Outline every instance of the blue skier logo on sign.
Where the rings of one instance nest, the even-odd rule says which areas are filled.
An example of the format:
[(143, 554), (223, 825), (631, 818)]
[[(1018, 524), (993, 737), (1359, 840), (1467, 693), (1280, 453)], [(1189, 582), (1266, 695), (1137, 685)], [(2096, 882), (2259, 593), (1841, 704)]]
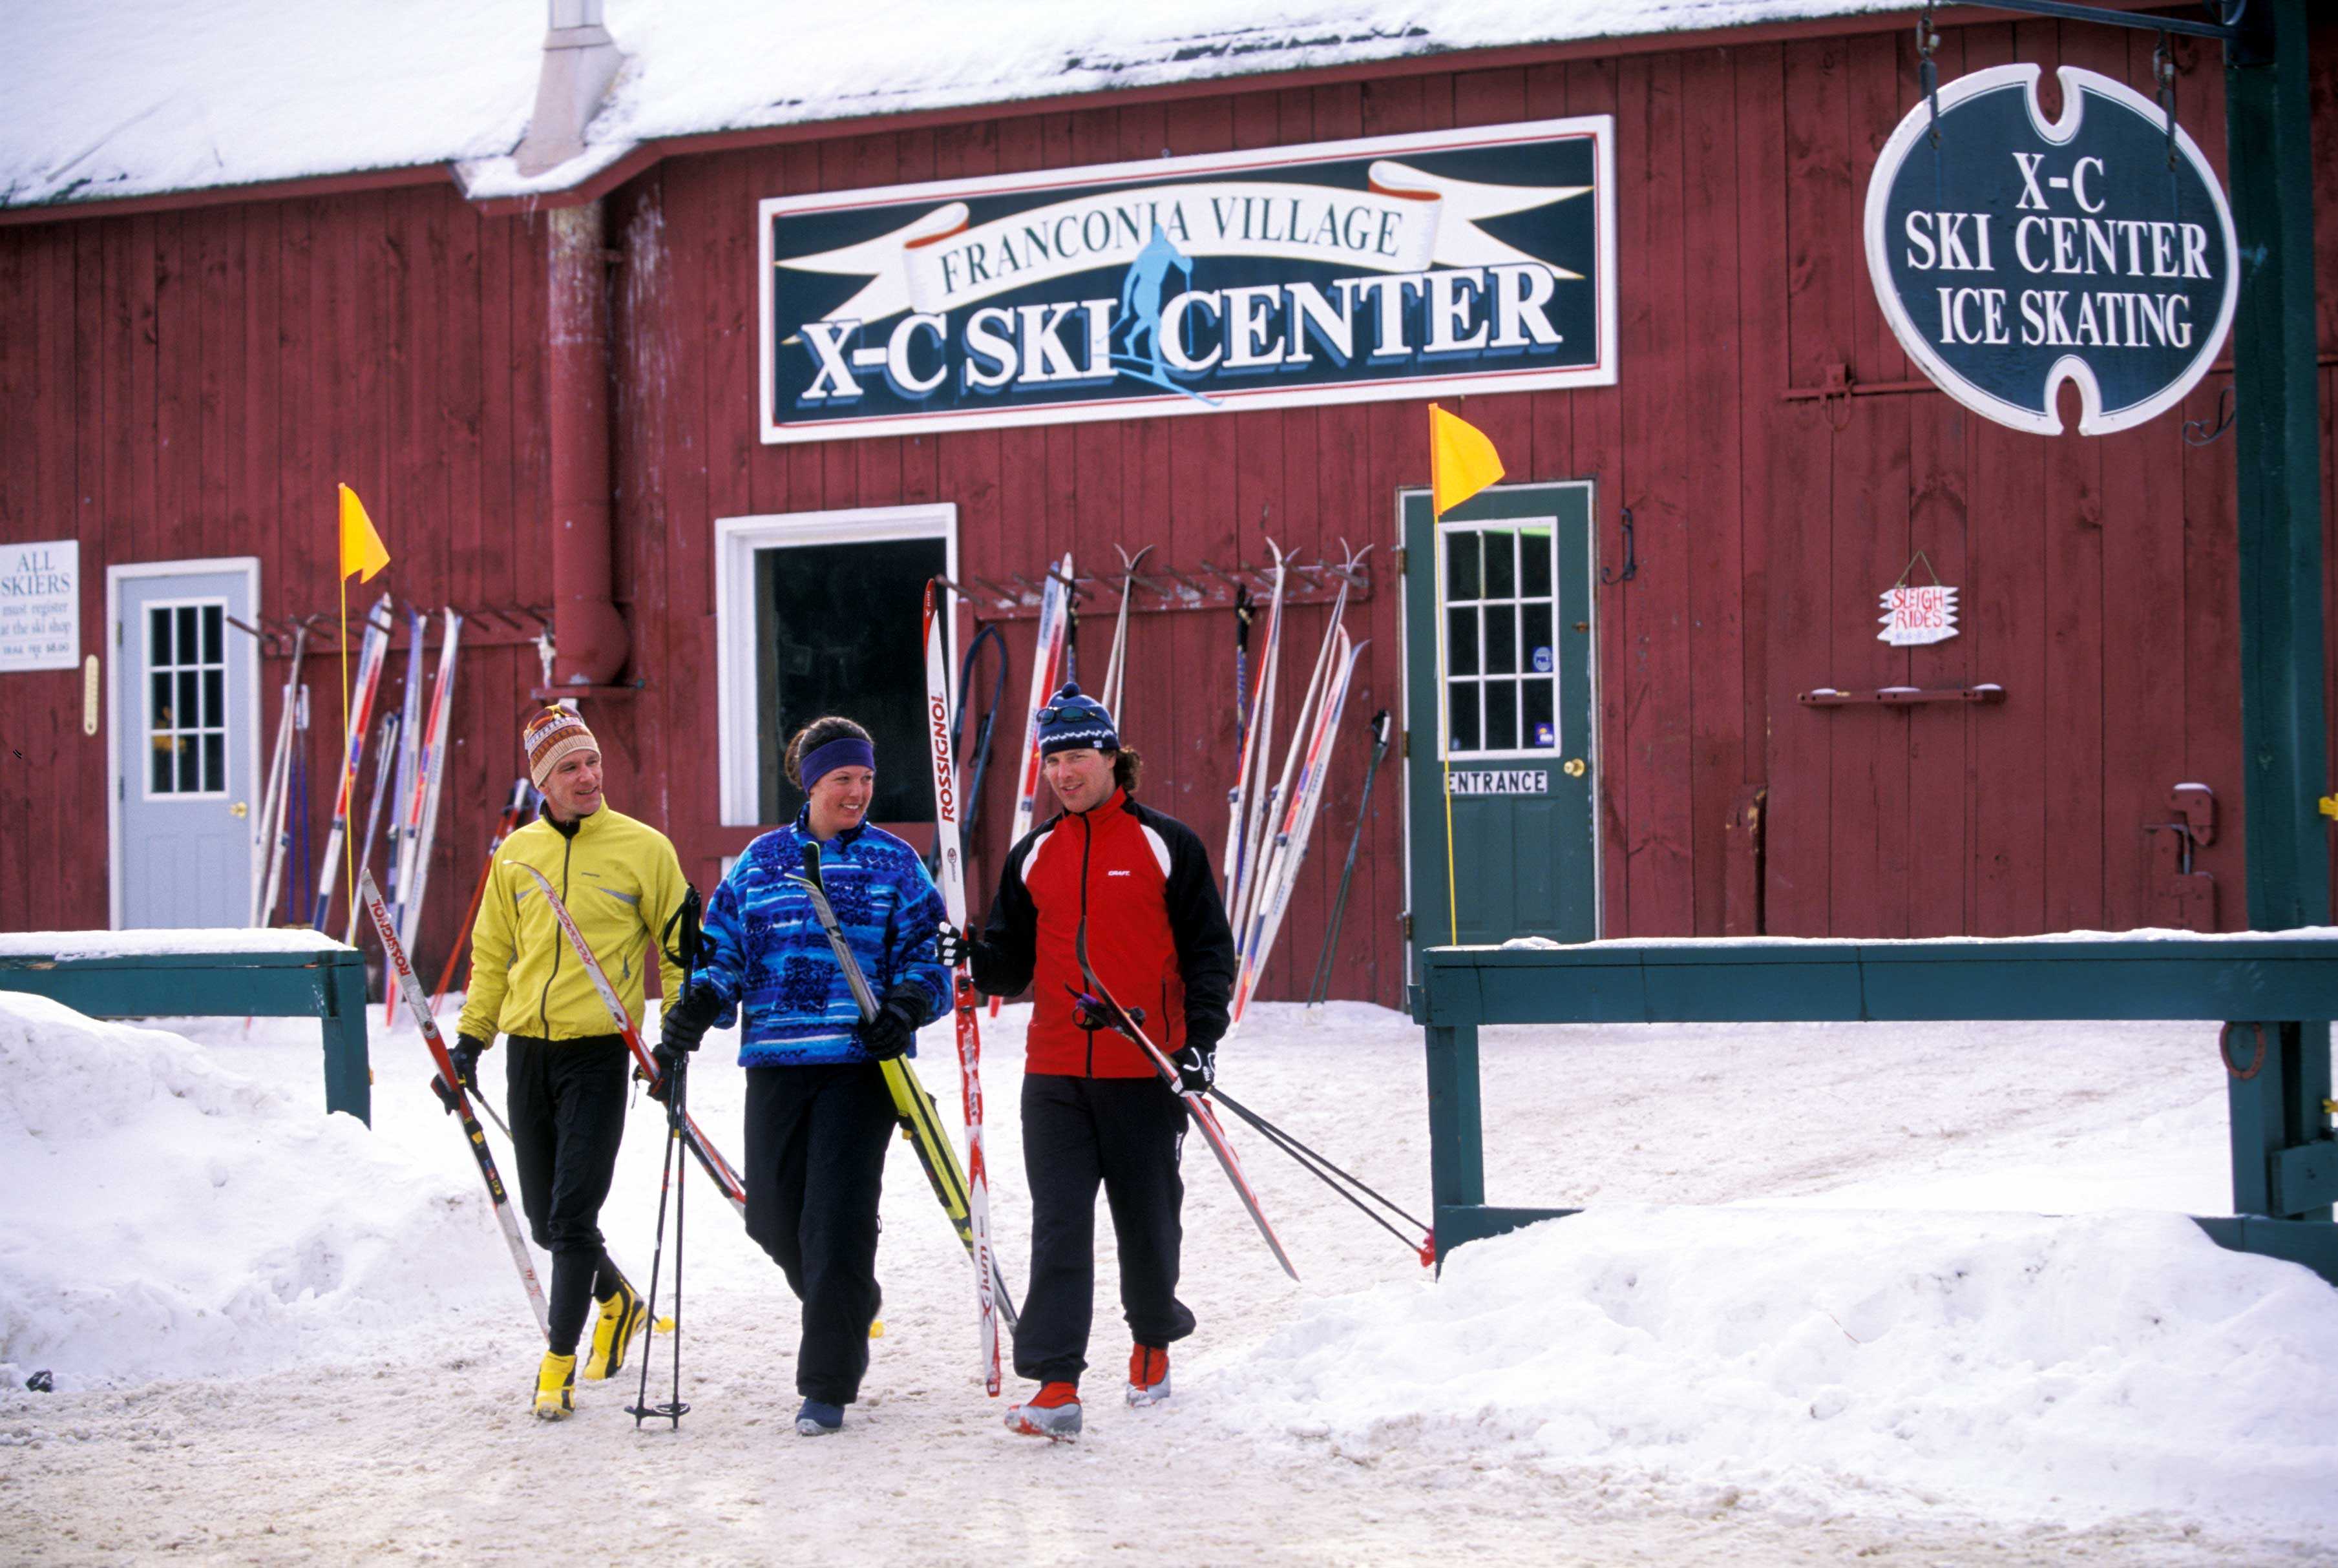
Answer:
[(2139, 424), (2176, 405), (2207, 371), (2225, 336), (2236, 304), (2237, 244), (2224, 191), (2196, 143), (2150, 100), (2106, 75), (2061, 67), (2062, 114), (2048, 122), (2038, 105), (2039, 66), (2021, 64), (1980, 71), (1940, 88), (1938, 113), (1920, 101), (1881, 151), (1868, 193), (1864, 234), (1871, 275), (1896, 337), (1933, 381), (1965, 406), (2007, 426), (2045, 435), (2061, 430), (2056, 398), (2065, 381), (2078, 387), (2082, 434), (2103, 435)]

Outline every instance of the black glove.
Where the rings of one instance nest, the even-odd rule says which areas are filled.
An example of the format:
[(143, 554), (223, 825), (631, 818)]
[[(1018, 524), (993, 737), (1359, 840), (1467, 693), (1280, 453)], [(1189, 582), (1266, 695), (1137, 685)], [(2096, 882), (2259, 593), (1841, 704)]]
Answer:
[(914, 1043), (917, 1031), (924, 1017), (926, 998), (923, 988), (909, 981), (895, 985), (881, 1004), (876, 1014), (860, 1026), (859, 1034), (861, 1043), (874, 1059), (881, 1063), (903, 1056)]
[(721, 1005), (712, 991), (695, 986), (662, 1014), (660, 1043), (652, 1054), (658, 1075), (648, 1090), (652, 1097), (663, 1102), (680, 1056), (697, 1050)]
[(971, 965), (988, 957), (987, 949), (974, 934), (971, 926), (962, 931), (945, 921), (938, 926), (937, 939), (938, 959), (945, 966), (954, 969), (963, 965)]
[(1171, 1061), (1177, 1070), (1182, 1092), (1191, 1093), (1204, 1093), (1213, 1086), (1215, 1046), (1189, 1044), (1174, 1054)]
[[(468, 1035), (458, 1035), (457, 1044), (448, 1052), (458, 1079), (467, 1093), (476, 1094), (478, 1091), (476, 1067), (480, 1057), (488, 1047), (486, 1044)], [(445, 1082), (443, 1075), (434, 1075), (431, 1087), (450, 1114), (457, 1110), (456, 1095)]]

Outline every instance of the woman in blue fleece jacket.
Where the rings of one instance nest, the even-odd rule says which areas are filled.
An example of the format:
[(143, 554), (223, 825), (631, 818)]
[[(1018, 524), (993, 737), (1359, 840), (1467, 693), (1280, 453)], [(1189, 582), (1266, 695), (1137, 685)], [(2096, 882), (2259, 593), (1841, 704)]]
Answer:
[[(758, 837), (732, 867), (704, 911), (702, 963), (690, 994), (667, 1014), (659, 1051), (662, 1069), (713, 1025), (743, 1013), (739, 1063), (748, 1071), (743, 1168), (749, 1234), (776, 1260), (803, 1307), (796, 1385), (804, 1400), (796, 1425), (807, 1436), (838, 1431), (869, 1365), (868, 1334), (882, 1298), (875, 1275), (879, 1191), (895, 1112), (878, 1063), (914, 1052), (916, 1030), (948, 1007), (951, 978), (935, 955), (944, 904), (912, 848), (864, 820), (873, 793), (874, 753), (868, 732), (849, 719), (817, 719), (791, 740), (783, 765), (808, 799), (795, 823)], [(881, 1007), (866, 1024), (804, 888), (787, 878), (801, 871), (803, 845), (819, 843), (823, 885), (847, 940)]]

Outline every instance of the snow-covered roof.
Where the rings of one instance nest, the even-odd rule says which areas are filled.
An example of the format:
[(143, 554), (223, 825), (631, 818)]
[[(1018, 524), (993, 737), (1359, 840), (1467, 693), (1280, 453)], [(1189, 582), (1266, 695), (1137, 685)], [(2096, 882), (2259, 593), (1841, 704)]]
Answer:
[(1174, 7), (1080, 0), (871, 0), (840, 7), (771, 5), (771, 0), (605, 0), (605, 24), (626, 62), (586, 135), (586, 153), (531, 180), (520, 176), (510, 157), (532, 113), (546, 17), (541, 0), (30, 0), (11, 8), (0, 49), (0, 208), (147, 195), (452, 162), (475, 199), (558, 191), (590, 178), (649, 140), (1375, 62), (1455, 51), (1691, 31), (1904, 8), (1907, 0), (1184, 0)]

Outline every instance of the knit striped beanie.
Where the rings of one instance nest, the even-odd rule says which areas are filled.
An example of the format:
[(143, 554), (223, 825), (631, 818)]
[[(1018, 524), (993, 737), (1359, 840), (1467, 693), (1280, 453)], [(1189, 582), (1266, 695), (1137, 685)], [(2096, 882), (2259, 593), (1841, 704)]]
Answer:
[(527, 759), (530, 777), (536, 789), (542, 791), (555, 767), (565, 757), (579, 750), (598, 750), (597, 741), (578, 715), (564, 708), (551, 706), (531, 719), (523, 731), (523, 748)]

